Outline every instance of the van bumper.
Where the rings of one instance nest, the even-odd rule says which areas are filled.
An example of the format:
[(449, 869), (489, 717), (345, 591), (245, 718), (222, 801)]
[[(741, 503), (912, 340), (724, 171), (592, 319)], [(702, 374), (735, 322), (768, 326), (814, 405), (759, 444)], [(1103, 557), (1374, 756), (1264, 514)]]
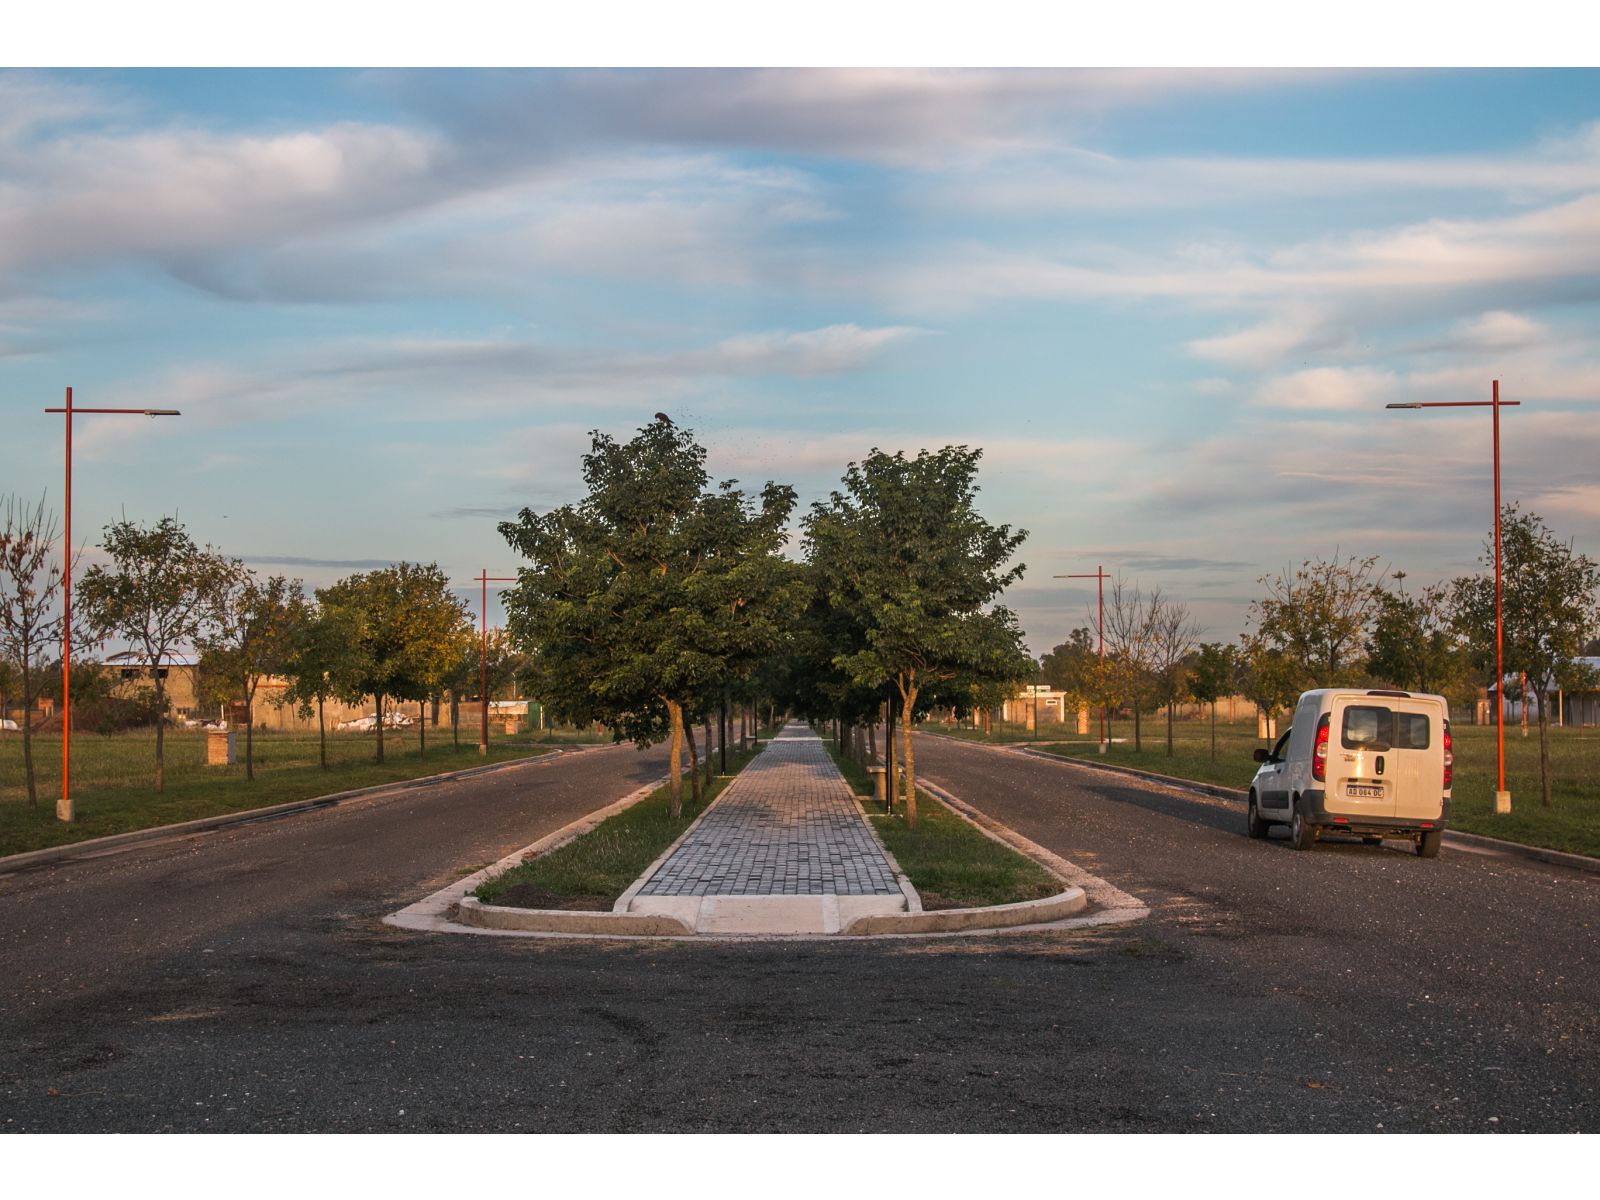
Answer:
[(1452, 801), (1449, 796), (1442, 797), (1439, 818), (1375, 818), (1342, 813), (1332, 813), (1327, 810), (1325, 791), (1311, 790), (1302, 794), (1301, 801), (1306, 810), (1305, 819), (1309, 824), (1335, 831), (1349, 831), (1362, 834), (1391, 834), (1407, 836), (1430, 830), (1444, 830), (1450, 821)]

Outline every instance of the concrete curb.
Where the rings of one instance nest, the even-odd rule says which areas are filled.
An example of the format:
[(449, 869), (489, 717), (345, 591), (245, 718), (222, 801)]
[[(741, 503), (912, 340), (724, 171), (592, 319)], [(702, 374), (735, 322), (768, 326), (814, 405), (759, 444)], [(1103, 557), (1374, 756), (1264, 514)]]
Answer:
[[(1233, 789), (1113, 764), (1103, 764), (1017, 745), (999, 746), (930, 733), (926, 735), (1003, 754), (1019, 753), (1069, 767), (1078, 767), (1140, 779), (1245, 805), (1248, 799), (1248, 789)], [(1549, 849), (1457, 830), (1446, 830), (1443, 836), (1443, 845), (1460, 849), (1501, 854), (1506, 856), (1566, 867), (1591, 873), (1600, 873), (1600, 858)]]
[(95, 857), (140, 844), (336, 806), (351, 800), (469, 778), (511, 768), (554, 761), (569, 750), (559, 748), (543, 754), (434, 775), (374, 785), (276, 805), (224, 814), (81, 841), (0, 858), (0, 876), (43, 864), (84, 857)]
[(486, 905), (471, 896), (464, 896), (456, 908), (454, 919), (461, 923), (488, 929), (553, 933), (596, 934), (632, 936), (684, 936), (693, 934), (694, 930), (671, 916), (610, 911), (537, 910)]
[(947, 932), (983, 932), (1022, 925), (1040, 925), (1074, 916), (1087, 907), (1088, 899), (1083, 888), (1073, 887), (1054, 896), (1012, 904), (988, 907), (901, 913), (859, 917), (840, 930), (842, 936)]

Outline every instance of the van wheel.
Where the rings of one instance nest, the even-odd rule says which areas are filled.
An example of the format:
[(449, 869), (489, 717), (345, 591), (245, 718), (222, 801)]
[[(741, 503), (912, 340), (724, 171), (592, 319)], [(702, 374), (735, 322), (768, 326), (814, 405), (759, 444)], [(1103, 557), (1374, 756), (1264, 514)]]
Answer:
[(1265, 839), (1268, 835), (1268, 825), (1259, 816), (1256, 793), (1253, 791), (1249, 794), (1247, 810), (1247, 835), (1253, 839)]
[(1296, 799), (1290, 824), (1290, 844), (1297, 851), (1309, 850), (1315, 842), (1315, 828), (1305, 820), (1303, 806)]
[(1416, 844), (1416, 852), (1419, 857), (1426, 858), (1434, 858), (1438, 856), (1440, 851), (1443, 831), (1437, 830), (1422, 832)]

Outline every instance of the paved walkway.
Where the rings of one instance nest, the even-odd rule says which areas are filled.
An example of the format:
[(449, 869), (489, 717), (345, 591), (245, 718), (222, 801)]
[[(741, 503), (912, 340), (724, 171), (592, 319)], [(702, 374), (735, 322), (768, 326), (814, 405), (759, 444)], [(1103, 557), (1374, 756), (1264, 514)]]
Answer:
[(788, 725), (718, 798), (691, 834), (635, 895), (641, 898), (736, 896), (903, 896), (894, 874), (860, 814), (849, 787), (826, 752), (820, 739), (803, 724)]

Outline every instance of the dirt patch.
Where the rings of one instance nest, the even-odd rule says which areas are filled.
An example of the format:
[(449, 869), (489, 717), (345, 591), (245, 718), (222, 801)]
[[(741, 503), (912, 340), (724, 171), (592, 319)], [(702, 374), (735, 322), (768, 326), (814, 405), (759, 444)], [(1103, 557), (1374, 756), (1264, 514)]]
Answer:
[(614, 898), (601, 895), (587, 895), (569, 896), (552, 894), (533, 884), (519, 883), (508, 888), (493, 900), (488, 902), (496, 906), (577, 911), (609, 911), (613, 908)]

